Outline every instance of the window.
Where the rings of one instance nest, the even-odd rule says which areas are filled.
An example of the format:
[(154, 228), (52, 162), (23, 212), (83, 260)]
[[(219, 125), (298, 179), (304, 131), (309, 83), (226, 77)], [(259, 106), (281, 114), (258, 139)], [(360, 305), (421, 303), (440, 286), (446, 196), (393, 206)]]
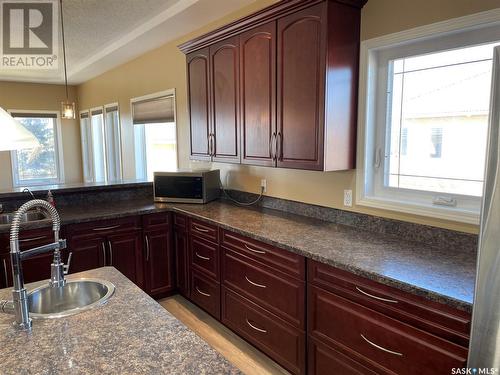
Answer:
[(118, 104), (105, 105), (105, 137), (106, 159), (107, 181), (116, 181), (121, 180), (122, 176), (121, 147), (121, 137), (119, 115)]
[[(465, 17), (458, 22), (455, 31), (450, 32), (450, 21), (363, 42), (362, 51), (361, 93), (365, 100), (360, 100), (361, 114), (365, 121), (361, 134), (357, 182), (357, 204), (474, 223), (478, 222), (484, 174), (491, 88), (492, 61), (494, 48), (500, 45), (500, 19), (479, 28), (471, 23), (470, 28), (463, 27)], [(435, 32), (442, 27), (443, 33)]]
[(80, 116), (81, 139), (82, 145), (82, 155), (84, 175), (85, 182), (94, 182), (119, 181), (122, 177), (121, 138), (119, 112), (118, 104), (117, 103), (94, 108), (88, 111), (81, 111)]
[(152, 180), (154, 171), (163, 171), (172, 170), (177, 168), (177, 140), (175, 116), (175, 90), (169, 90), (164, 92), (133, 99), (131, 99), (134, 129), (135, 154), (136, 166), (136, 178)]
[(11, 152), (11, 156), (13, 179), (14, 186), (28, 186), (59, 183), (65, 182), (63, 174), (61, 134), (58, 112), (37, 111), (29, 112), (11, 111), (11, 115), (35, 135), (40, 143), (40, 146), (34, 149), (17, 150)]

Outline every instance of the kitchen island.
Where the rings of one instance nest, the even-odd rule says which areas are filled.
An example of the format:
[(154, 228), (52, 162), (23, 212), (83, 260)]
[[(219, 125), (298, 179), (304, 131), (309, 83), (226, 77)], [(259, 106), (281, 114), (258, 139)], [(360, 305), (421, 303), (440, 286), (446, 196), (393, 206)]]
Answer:
[[(2, 340), (2, 347), (0, 351), (1, 374), (121, 374), (240, 374), (239, 370), (232, 365), (223, 357), (113, 267), (104, 267), (68, 276), (68, 280), (82, 278), (98, 278), (112, 282), (116, 288), (115, 293), (106, 304), (83, 313), (64, 318), (47, 320), (34, 320), (32, 332), (17, 331), (13, 325), (14, 315), (0, 314), (0, 329)], [(11, 288), (0, 289), (0, 299), (11, 299)], [(27, 285), (28, 291), (48, 281), (44, 281)]]

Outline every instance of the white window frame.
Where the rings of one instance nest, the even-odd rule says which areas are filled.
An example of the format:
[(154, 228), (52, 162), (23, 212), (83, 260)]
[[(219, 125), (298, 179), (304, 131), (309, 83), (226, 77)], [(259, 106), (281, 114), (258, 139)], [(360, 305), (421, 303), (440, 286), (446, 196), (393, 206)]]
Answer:
[[(179, 166), (179, 132), (177, 124), (177, 117), (176, 112), (177, 102), (176, 89), (174, 88), (130, 99), (130, 113), (132, 116), (132, 123), (133, 121), (133, 104), (137, 102), (159, 98), (165, 96), (173, 95), (174, 99), (174, 120), (176, 127), (176, 165)], [(135, 139), (136, 134), (134, 128), (134, 149), (135, 171), (137, 179), (147, 179), (147, 156), (145, 146), (145, 132), (143, 127), (139, 136), (142, 141), (141, 144), (141, 150), (137, 150), (137, 139)]]
[[(480, 198), (415, 190), (384, 187), (385, 193), (381, 193), (381, 178), (377, 179), (375, 163), (382, 164), (389, 159), (384, 157), (385, 147), (381, 148), (385, 141), (387, 98), (387, 64), (388, 60), (454, 48), (459, 48), (467, 45), (487, 43), (500, 40), (500, 8), (492, 10), (428, 25), (368, 40), (362, 42), (360, 50), (360, 71), (358, 119), (359, 123), (358, 130), (356, 186), (356, 204), (358, 205), (474, 224), (479, 224)], [(434, 205), (432, 200), (438, 197), (457, 200), (457, 205), (453, 207)]]
[(92, 176), (93, 182), (97, 182), (96, 178), (94, 146), (94, 130), (92, 124), (92, 112), (98, 111), (102, 111), (102, 140), (104, 148), (103, 161), (104, 159), (104, 168), (103, 173), (104, 177), (104, 181), (98, 181), (101, 182), (106, 182), (107, 178), (107, 172), (106, 151), (105, 128), (105, 119), (104, 106), (97, 106), (89, 109), (90, 126), (92, 153)]
[(118, 101), (113, 103), (106, 104), (103, 106), (104, 130), (104, 138), (106, 154), (106, 173), (107, 179), (109, 179), (108, 157), (107, 153), (109, 147), (108, 143), (108, 139), (106, 131), (107, 124), (106, 115), (106, 109), (116, 107), (118, 114), (118, 122), (117, 133), (114, 134), (115, 138), (114, 141), (118, 148), (116, 151), (117, 162), (119, 167), (118, 172), (117, 180), (123, 179), (123, 164), (122, 147), (121, 124), (120, 107)]
[(27, 114), (47, 114), (56, 115), (55, 119), (56, 123), (54, 135), (55, 139), (54, 141), (56, 158), (56, 167), (58, 178), (39, 179), (28, 181), (19, 179), (17, 157), (17, 153), (14, 149), (10, 152), (13, 187), (35, 186), (55, 184), (61, 184), (65, 182), (64, 169), (64, 163), (63, 148), (61, 124), (60, 111), (38, 110), (25, 110), (9, 109), (8, 113)]
[[(94, 170), (92, 136), (91, 117), (90, 110), (83, 110), (79, 112), (79, 121), (81, 141), (82, 157), (82, 163), (84, 182), (89, 183), (94, 182)], [(82, 126), (81, 121), (81, 114), (87, 114), (87, 118), (89, 127), (87, 132)], [(84, 138), (87, 144), (84, 148)]]

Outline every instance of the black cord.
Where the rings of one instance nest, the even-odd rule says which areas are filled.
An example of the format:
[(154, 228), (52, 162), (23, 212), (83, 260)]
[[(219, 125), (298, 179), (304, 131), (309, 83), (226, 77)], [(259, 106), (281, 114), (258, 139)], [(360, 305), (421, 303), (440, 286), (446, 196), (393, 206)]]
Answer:
[(220, 185), (220, 187), (226, 197), (233, 202), (239, 205), (244, 206), (249, 206), (253, 205), (257, 203), (262, 199), (264, 191), (264, 187), (261, 186), (261, 190), (260, 194), (254, 201), (250, 202), (241, 202), (235, 199), (228, 194), (223, 185), (221, 181), (219, 181)]

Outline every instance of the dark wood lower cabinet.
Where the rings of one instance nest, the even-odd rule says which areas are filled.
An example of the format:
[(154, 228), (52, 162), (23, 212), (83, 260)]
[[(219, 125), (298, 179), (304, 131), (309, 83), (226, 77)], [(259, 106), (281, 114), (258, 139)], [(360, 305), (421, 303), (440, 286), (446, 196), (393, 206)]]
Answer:
[(116, 268), (137, 285), (142, 288), (144, 287), (142, 244), (142, 235), (141, 231), (130, 232), (108, 236), (108, 241), (107, 243), (110, 257), (107, 264)]
[(308, 375), (329, 375), (333, 374), (344, 375), (375, 375), (378, 374), (359, 363), (355, 361), (350, 357), (340, 352), (321, 343), (313, 338), (309, 337), (308, 344)]
[(179, 228), (175, 228), (173, 238), (174, 238), (175, 260), (176, 268), (175, 266), (176, 282), (177, 288), (180, 294), (188, 298), (190, 294), (189, 279), (190, 279), (189, 272), (188, 247), (188, 237), (187, 233), (183, 230)]
[(384, 315), (314, 286), (310, 286), (308, 296), (308, 332), (311, 337), (330, 343), (331, 347), (336, 347), (357, 361), (368, 364), (378, 373), (385, 374), (392, 374), (419, 375), (450, 374), (452, 368), (465, 368), (468, 349), (388, 317)]
[(171, 242), (171, 231), (168, 225), (154, 230), (144, 232), (145, 250), (145, 288), (149, 294), (160, 297), (168, 295), (175, 289), (174, 280), (174, 272), (173, 268), (174, 264), (172, 247)]
[[(69, 273), (76, 273), (105, 266), (106, 262), (107, 252), (104, 237), (85, 237), (77, 236), (68, 240), (68, 249), (65, 251), (72, 254), (69, 270)], [(67, 263), (67, 256), (66, 261)]]
[(222, 322), (237, 333), (263, 351), (281, 365), (294, 374), (305, 374), (305, 333), (290, 325), (276, 316), (263, 309), (254, 303), (222, 286)]
[(217, 282), (207, 277), (195, 270), (191, 270), (191, 287), (190, 294), (191, 300), (209, 313), (217, 319), (220, 320), (220, 312), (221, 308), (220, 299), (220, 284)]

